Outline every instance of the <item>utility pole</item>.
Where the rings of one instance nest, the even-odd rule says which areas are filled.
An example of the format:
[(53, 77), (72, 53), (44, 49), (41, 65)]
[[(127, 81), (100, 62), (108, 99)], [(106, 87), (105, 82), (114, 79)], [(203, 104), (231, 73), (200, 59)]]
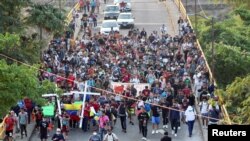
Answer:
[(198, 38), (197, 24), (197, 0), (195, 0), (195, 29), (196, 37)]
[(211, 29), (212, 27), (211, 32), (211, 34), (212, 38), (211, 36), (212, 44), (212, 74), (214, 79), (215, 75), (214, 77), (215, 64), (215, 57), (214, 52), (215, 54), (214, 47), (214, 41), (215, 43), (214, 35), (215, 37), (214, 32), (214, 17), (212, 17), (211, 22)]

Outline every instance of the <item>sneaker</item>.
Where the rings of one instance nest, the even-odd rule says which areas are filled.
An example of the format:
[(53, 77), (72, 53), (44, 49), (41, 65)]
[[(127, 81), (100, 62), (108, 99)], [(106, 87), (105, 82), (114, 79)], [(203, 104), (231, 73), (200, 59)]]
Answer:
[(147, 141), (147, 139), (148, 138), (144, 137), (144, 140)]
[(159, 133), (157, 129), (156, 132), (157, 135)]
[(179, 130), (182, 128), (179, 126), (178, 129)]
[(165, 128), (168, 128), (168, 125), (165, 125)]
[(172, 130), (172, 134), (174, 134), (174, 130)]
[(177, 134), (173, 135), (176, 137), (177, 137)]
[(163, 130), (166, 126), (167, 125), (163, 125)]
[(140, 138), (143, 140), (146, 138), (144, 137)]
[(155, 134), (155, 130), (152, 130), (152, 134)]

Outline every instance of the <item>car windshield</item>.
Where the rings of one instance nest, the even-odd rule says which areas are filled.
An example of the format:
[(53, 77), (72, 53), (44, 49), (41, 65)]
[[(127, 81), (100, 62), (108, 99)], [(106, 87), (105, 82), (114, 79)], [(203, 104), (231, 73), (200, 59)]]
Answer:
[(115, 6), (110, 6), (106, 7), (105, 11), (119, 11), (119, 7)]
[(121, 14), (121, 16), (120, 14), (118, 19), (131, 19), (131, 15), (129, 14)]
[(115, 22), (106, 22), (102, 24), (102, 27), (105, 28), (117, 27), (117, 23)]

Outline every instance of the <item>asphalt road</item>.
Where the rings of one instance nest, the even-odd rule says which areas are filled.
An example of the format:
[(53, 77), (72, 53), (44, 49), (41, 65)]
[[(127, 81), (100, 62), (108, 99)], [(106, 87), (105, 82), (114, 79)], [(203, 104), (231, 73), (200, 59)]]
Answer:
[[(148, 34), (155, 30), (159, 32), (161, 24), (165, 24), (167, 27), (168, 33), (172, 35), (177, 35), (177, 21), (179, 14), (177, 8), (172, 1), (168, 0), (166, 4), (162, 2), (155, 0), (132, 0), (132, 12), (135, 18), (135, 27), (140, 29), (145, 28)], [(139, 132), (138, 122), (135, 119), (135, 125), (129, 125), (128, 123), (127, 133), (123, 133), (121, 130), (121, 126), (119, 120), (114, 129), (114, 133), (119, 137), (120, 141), (141, 141), (142, 136)], [(203, 141), (201, 130), (197, 121), (195, 124), (192, 138), (188, 137), (188, 132), (187, 125), (183, 124), (182, 123), (181, 128), (178, 132), (177, 137), (175, 137), (171, 134), (171, 130), (169, 127), (167, 130), (172, 138), (173, 141)], [(72, 129), (69, 134), (69, 138), (68, 141), (88, 141), (88, 139), (92, 133), (92, 131), (84, 132), (80, 129)], [(160, 139), (163, 135), (160, 133), (152, 135), (151, 133), (152, 129), (151, 127), (151, 123), (149, 123), (148, 128), (148, 141), (160, 141)], [(40, 141), (36, 131), (31, 137), (31, 141)], [(98, 24), (102, 23), (103, 17), (102, 7), (101, 12), (98, 17), (99, 21)], [(121, 29), (120, 32), (125, 35), (128, 33), (128, 29)], [(102, 2), (101, 7), (105, 6)], [(162, 129), (162, 123), (160, 127)], [(111, 0), (108, 1), (111, 3)], [(51, 135), (54, 133), (50, 133)], [(170, 128), (170, 123), (169, 126)]]

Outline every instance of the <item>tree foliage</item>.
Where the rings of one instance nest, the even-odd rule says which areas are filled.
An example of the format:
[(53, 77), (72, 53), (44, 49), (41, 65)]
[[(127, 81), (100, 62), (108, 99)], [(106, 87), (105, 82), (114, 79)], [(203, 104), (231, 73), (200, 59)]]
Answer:
[(249, 124), (250, 122), (250, 86), (250, 75), (249, 75), (244, 78), (237, 77), (233, 83), (227, 86), (227, 87), (225, 91), (221, 90), (219, 90), (219, 94), (222, 96), (223, 96), (225, 104), (229, 114), (231, 120), (234, 122), (241, 124)]
[(23, 7), (27, 6), (30, 2), (30, 0), (1, 0), (0, 3), (0, 18), (1, 16), (0, 25), (0, 33), (4, 33), (7, 32), (11, 33), (15, 32), (23, 30), (22, 29), (23, 23), (21, 19), (21, 11)]
[[(215, 73), (214, 75), (216, 79), (219, 83), (219, 85), (224, 87), (228, 84), (232, 82), (233, 82), (234, 78), (239, 76), (242, 77), (248, 74), (249, 73), (250, 63), (250, 56), (244, 52), (243, 53), (239, 47), (231, 46), (226, 45), (221, 43), (219, 43), (215, 45), (215, 53), (214, 57), (215, 63)], [(206, 53), (205, 53), (208, 60), (211, 60), (213, 59), (211, 55), (212, 54), (211, 50), (207, 50)], [(210, 66), (211, 64), (211, 62), (209, 61)]]
[(210, 57), (212, 53), (211, 50), (212, 35), (211, 33), (212, 29), (211, 28), (211, 20), (199, 19), (198, 29), (199, 35), (199, 39), (206, 56), (211, 67), (212, 58), (215, 60), (215, 77), (219, 86), (226, 87), (226, 85), (231, 83), (237, 76), (242, 77), (248, 74), (250, 66), (249, 53), (250, 55), (250, 34), (249, 21), (250, 17), (249, 10), (243, 7), (238, 7), (240, 8), (234, 10), (233, 12), (228, 15), (226, 19), (220, 21), (216, 21), (214, 27), (215, 35), (214, 33), (215, 45), (215, 58)]
[(17, 101), (27, 96), (34, 100), (36, 102), (41, 103), (44, 99), (40, 96), (45, 93), (54, 93), (61, 92), (59, 91), (61, 90), (56, 88), (54, 83), (52, 83), (47, 80), (41, 83), (40, 83), (38, 79), (37, 74), (38, 73), (36, 69), (27, 67), (28, 66), (14, 64), (10, 65), (8, 65), (5, 61), (1, 60), (0, 61), (0, 94), (1, 92), (0, 99), (0, 104), (1, 102), (0, 110), (0, 115), (1, 115), (6, 112), (9, 108), (17, 103)]
[(11, 34), (7, 32), (8, 33), (2, 34), (0, 32), (0, 50), (2, 50), (6, 48), (12, 48), (16, 46), (20, 45), (20, 37), (16, 34)]
[(48, 5), (47, 4), (43, 5), (33, 5), (31, 10), (29, 11), (30, 15), (27, 19), (27, 23), (35, 25), (39, 27), (40, 29), (40, 39), (42, 35), (42, 29), (44, 29), (47, 31), (53, 32), (54, 34), (60, 32), (64, 30), (65, 22), (64, 22), (66, 17), (64, 15), (58, 8), (54, 8), (52, 5)]

